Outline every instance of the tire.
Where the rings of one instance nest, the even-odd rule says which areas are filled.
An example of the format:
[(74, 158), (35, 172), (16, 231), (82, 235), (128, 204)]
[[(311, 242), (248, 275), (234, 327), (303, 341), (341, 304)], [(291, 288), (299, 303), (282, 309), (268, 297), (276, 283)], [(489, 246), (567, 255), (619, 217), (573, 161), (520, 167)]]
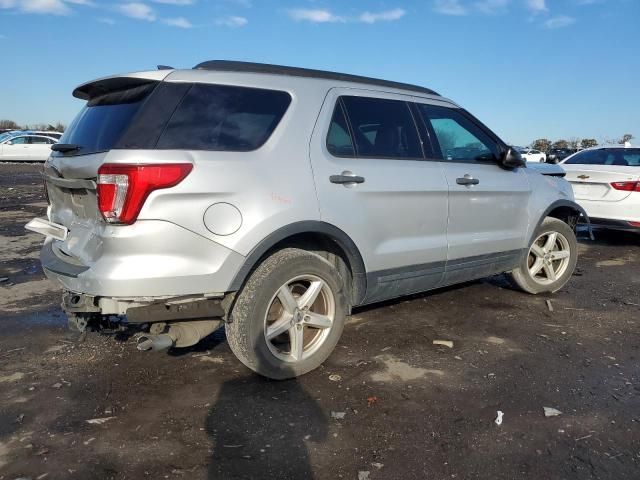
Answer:
[(567, 223), (555, 218), (547, 217), (537, 229), (533, 237), (533, 241), (527, 253), (521, 262), (520, 266), (509, 274), (513, 282), (522, 290), (531, 294), (552, 293), (558, 291), (567, 283), (574, 271), (577, 261), (577, 253), (578, 247), (575, 233)]
[(333, 351), (341, 335), (349, 309), (344, 281), (335, 266), (319, 255), (302, 249), (286, 248), (275, 253), (265, 259), (251, 275), (239, 294), (232, 310), (231, 321), (226, 326), (227, 339), (233, 352), (242, 363), (255, 372), (268, 378), (281, 380), (300, 376), (320, 366)]

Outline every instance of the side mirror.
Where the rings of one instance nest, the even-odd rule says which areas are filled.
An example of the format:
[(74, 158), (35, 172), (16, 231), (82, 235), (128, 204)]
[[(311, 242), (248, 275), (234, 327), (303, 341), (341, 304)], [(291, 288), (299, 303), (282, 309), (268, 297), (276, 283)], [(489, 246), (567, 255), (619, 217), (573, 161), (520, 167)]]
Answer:
[(13, 145), (13, 141), (11, 140), (9, 140), (4, 144), (9, 145)]
[(515, 168), (522, 167), (526, 165), (526, 160), (522, 156), (515, 148), (509, 147), (504, 153), (501, 161), (504, 167), (509, 168)]

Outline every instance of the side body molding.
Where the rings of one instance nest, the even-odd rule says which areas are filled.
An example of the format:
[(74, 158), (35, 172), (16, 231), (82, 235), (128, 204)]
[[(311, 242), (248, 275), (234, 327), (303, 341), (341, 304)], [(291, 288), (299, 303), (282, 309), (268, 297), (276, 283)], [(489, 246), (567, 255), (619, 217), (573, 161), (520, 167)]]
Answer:
[(360, 305), (365, 297), (366, 287), (366, 272), (364, 262), (357, 247), (351, 238), (342, 230), (328, 223), (320, 221), (300, 221), (283, 227), (273, 232), (261, 241), (247, 256), (243, 265), (234, 278), (230, 286), (230, 291), (238, 291), (245, 282), (262, 257), (277, 244), (282, 241), (299, 234), (320, 234), (335, 242), (345, 253), (353, 273), (353, 306)]

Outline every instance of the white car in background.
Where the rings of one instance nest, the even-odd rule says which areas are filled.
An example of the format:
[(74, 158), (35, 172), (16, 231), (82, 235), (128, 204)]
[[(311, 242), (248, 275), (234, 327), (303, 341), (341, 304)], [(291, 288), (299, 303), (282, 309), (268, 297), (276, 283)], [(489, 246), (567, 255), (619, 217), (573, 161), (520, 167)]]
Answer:
[(0, 135), (0, 161), (46, 161), (51, 153), (51, 146), (58, 142), (58, 138), (46, 135), (46, 132), (38, 133), (34, 132), (16, 131), (4, 133)]
[(640, 149), (627, 144), (623, 146), (596, 147), (580, 151), (566, 158), (560, 165), (566, 172), (566, 179), (572, 184), (576, 202), (585, 209), (593, 225), (608, 228), (640, 231)]
[(523, 158), (528, 162), (537, 162), (542, 163), (546, 162), (546, 154), (542, 151), (529, 148), (523, 148), (518, 150)]

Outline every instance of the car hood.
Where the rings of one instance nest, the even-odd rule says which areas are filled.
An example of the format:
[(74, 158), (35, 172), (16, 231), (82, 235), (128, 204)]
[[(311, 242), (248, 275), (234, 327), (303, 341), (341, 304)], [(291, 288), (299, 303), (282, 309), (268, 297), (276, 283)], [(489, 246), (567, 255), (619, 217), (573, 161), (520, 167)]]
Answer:
[(557, 164), (539, 163), (527, 163), (527, 170), (531, 173), (538, 173), (544, 175), (563, 177), (566, 175), (565, 170)]

